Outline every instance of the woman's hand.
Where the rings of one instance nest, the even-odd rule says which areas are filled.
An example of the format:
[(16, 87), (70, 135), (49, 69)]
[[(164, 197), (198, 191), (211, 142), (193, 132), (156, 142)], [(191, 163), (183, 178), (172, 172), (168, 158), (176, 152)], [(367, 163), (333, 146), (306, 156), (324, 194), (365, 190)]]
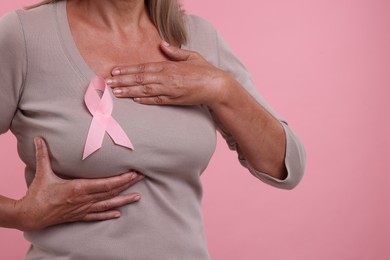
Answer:
[(106, 220), (120, 217), (120, 212), (117, 208), (136, 201), (140, 200), (140, 193), (120, 195), (119, 194), (135, 183), (141, 180), (144, 176), (135, 172), (130, 172), (114, 177), (89, 180), (65, 180), (60, 178), (53, 173), (51, 166), (47, 148), (44, 140), (38, 137), (34, 139), (36, 150), (36, 175), (28, 190), (26, 195), (15, 203), (18, 221), (20, 225), (19, 229), (23, 231), (34, 231), (42, 229), (49, 226), (68, 222), (83, 221), (93, 221)]
[(254, 169), (278, 179), (283, 180), (287, 177), (287, 170), (284, 162), (286, 151), (286, 134), (280, 121), (264, 108), (232, 75), (213, 66), (197, 53), (180, 49), (163, 42), (160, 48), (170, 61), (150, 63), (115, 68), (112, 72), (113, 77), (106, 79), (107, 85), (111, 86), (116, 97), (132, 98), (137, 102), (143, 104), (172, 105), (195, 105), (202, 104), (206, 105), (212, 110), (214, 115), (232, 137), (238, 145), (243, 156)]
[(226, 87), (228, 82), (234, 80), (229, 74), (211, 65), (198, 53), (181, 49), (163, 42), (161, 45), (161, 51), (171, 60), (161, 62), (149, 63), (123, 67), (117, 67), (112, 72), (113, 77), (106, 79), (107, 84), (113, 88), (113, 92), (116, 97), (127, 98), (132, 98), (137, 102), (143, 104), (174, 105), (191, 105), (204, 104), (212, 107), (215, 103), (222, 102), (228, 91)]

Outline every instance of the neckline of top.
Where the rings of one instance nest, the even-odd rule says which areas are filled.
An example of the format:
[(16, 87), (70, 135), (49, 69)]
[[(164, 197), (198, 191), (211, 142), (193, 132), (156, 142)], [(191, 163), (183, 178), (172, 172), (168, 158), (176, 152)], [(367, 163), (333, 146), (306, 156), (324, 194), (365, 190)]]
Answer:
[[(78, 72), (82, 77), (88, 80), (98, 75), (90, 67), (81, 54), (80, 50), (78, 48), (74, 38), (72, 34), (68, 18), (67, 7), (67, 0), (64, 0), (53, 3), (56, 15), (56, 19), (59, 35), (61, 39), (61, 43), (63, 48), (66, 53), (69, 60), (72, 65)], [(181, 46), (184, 49), (189, 49), (188, 43)]]
[(67, 55), (70, 62), (81, 75), (83, 77), (89, 80), (97, 75), (89, 66), (82, 56), (77, 46), (71, 31), (69, 23), (66, 5), (68, 0), (64, 0), (54, 3), (54, 7), (56, 14), (57, 23), (58, 31), (60, 35), (62, 47), (63, 47)]

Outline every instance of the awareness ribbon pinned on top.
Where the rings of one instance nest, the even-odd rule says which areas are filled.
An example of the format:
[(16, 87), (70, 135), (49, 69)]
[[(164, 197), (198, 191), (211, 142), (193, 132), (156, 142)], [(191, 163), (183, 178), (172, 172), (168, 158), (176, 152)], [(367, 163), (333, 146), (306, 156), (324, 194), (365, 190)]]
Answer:
[[(91, 80), (84, 97), (85, 104), (93, 117), (89, 130), (83, 153), (83, 160), (102, 146), (104, 136), (106, 131), (110, 137), (111, 137), (115, 144), (126, 147), (130, 149), (134, 149), (133, 145), (128, 137), (117, 121), (112, 117), (113, 103), (108, 87), (104, 79), (95, 75)], [(96, 90), (101, 90), (104, 94), (100, 97)]]

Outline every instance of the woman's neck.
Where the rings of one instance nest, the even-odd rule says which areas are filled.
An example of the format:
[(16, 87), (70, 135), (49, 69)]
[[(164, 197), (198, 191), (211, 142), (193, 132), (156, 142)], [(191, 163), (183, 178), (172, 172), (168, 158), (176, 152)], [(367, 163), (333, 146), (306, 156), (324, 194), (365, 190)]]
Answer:
[(68, 0), (68, 8), (70, 8), (84, 18), (83, 20), (89, 20), (93, 24), (100, 27), (102, 29), (106, 29), (111, 31), (120, 33), (128, 30), (137, 31), (146, 25), (151, 24), (145, 8), (144, 0)]

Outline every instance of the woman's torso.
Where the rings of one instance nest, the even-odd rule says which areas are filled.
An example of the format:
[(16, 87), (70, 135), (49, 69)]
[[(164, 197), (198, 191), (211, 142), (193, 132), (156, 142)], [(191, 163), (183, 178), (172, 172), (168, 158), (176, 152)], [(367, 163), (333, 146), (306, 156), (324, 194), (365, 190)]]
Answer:
[(209, 259), (204, 235), (200, 202), (202, 194), (202, 189), (199, 177), (206, 167), (215, 148), (215, 126), (206, 107), (200, 106), (147, 106), (137, 104), (130, 99), (120, 99), (113, 97), (114, 107), (112, 115), (124, 130), (134, 145), (134, 151), (114, 144), (107, 133), (101, 148), (83, 161), (82, 154), (89, 126), (92, 118), (84, 104), (83, 98), (90, 80), (95, 74), (79, 52), (69, 27), (64, 0), (56, 4), (43, 6), (29, 11), (18, 11), (25, 35), (27, 49), (28, 71), (18, 108), (10, 128), (17, 138), (20, 157), (26, 164), (26, 179), (29, 184), (33, 179), (35, 164), (33, 137), (39, 135), (45, 138), (49, 147), (54, 171), (62, 176), (69, 178), (91, 178), (112, 176), (134, 169), (146, 175), (145, 179), (127, 190), (126, 192), (138, 191), (143, 195), (141, 201), (121, 208), (122, 215), (121, 219), (90, 223), (74, 223), (55, 226), (37, 232), (25, 233), (26, 238), (33, 244), (26, 259), (135, 259), (139, 260), (168, 259)]

